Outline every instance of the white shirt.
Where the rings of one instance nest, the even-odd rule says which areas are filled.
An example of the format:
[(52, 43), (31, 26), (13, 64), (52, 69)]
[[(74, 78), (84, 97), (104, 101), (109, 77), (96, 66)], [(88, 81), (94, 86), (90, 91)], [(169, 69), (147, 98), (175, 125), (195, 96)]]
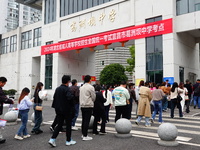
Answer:
[(106, 92), (104, 90), (103, 95), (103, 96), (106, 100), (106, 103), (105, 101), (104, 106), (108, 106), (109, 104), (113, 104), (112, 95), (112, 94), (108, 89), (107, 92), (107, 99), (105, 95)]

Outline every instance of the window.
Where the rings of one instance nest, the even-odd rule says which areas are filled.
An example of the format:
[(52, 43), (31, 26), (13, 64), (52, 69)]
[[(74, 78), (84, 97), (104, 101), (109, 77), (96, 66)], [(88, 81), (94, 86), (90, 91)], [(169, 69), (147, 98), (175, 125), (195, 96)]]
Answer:
[(180, 82), (183, 82), (184, 84), (184, 67), (179, 66), (179, 76)]
[(8, 45), (9, 47), (8, 39), (10, 38), (8, 38), (2, 39), (2, 40), (1, 44), (2, 42), (1, 47), (1, 54), (5, 54), (8, 53)]
[(13, 52), (17, 50), (17, 35), (13, 35), (15, 36), (11, 36), (10, 39), (10, 52)]
[(196, 11), (200, 11), (200, 0), (177, 0), (176, 3), (176, 9), (177, 15), (180, 15)]
[[(147, 37), (146, 40), (146, 68), (147, 80), (150, 81), (157, 83), (161, 83), (163, 78), (163, 43), (162, 35), (160, 35), (158, 36)], [(149, 23), (157, 21), (162, 20), (162, 17), (159, 16), (154, 18), (146, 19), (146, 23)]]
[(64, 16), (80, 11), (96, 6), (107, 2), (111, 1), (113, 0), (60, 0), (60, 17)]
[(56, 4), (57, 0), (45, 0), (45, 24), (46, 24), (56, 21)]
[(33, 43), (33, 47), (40, 46), (41, 46), (41, 26), (40, 28), (34, 29), (34, 34)]
[(21, 49), (23, 50), (24, 49), (31, 48), (32, 44), (31, 40), (32, 42), (32, 31), (28, 31), (21, 34)]
[[(52, 89), (52, 76), (53, 62), (53, 54), (48, 54), (46, 55), (45, 56), (45, 89)], [(52, 40), (51, 42), (47, 42), (46, 45), (53, 44)]]

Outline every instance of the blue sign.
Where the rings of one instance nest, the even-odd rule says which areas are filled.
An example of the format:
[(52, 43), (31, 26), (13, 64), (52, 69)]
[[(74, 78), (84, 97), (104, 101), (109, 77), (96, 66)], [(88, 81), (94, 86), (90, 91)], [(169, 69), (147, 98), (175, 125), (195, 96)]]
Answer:
[(164, 77), (163, 79), (165, 83), (167, 79), (169, 84), (170, 82), (171, 86), (174, 82), (174, 77)]

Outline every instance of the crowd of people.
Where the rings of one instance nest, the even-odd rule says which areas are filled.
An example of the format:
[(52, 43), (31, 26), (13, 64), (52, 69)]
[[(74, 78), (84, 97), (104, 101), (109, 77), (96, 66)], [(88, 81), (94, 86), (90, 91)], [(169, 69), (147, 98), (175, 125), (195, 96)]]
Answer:
[[(79, 87), (77, 86), (77, 82), (76, 78), (71, 81), (70, 76), (64, 75), (62, 78), (62, 84), (56, 88), (53, 98), (52, 106), (55, 110), (55, 116), (54, 121), (50, 127), (52, 135), (48, 142), (52, 147), (56, 147), (56, 138), (63, 129), (64, 125), (66, 128), (66, 145), (72, 145), (76, 144), (76, 141), (72, 139), (72, 130), (79, 130), (75, 125), (79, 114), (79, 110), (81, 110), (82, 118), (81, 130), (82, 136), (81, 135), (83, 142), (94, 139), (88, 135), (89, 124), (92, 116), (94, 116), (93, 127), (93, 135), (103, 135), (107, 134), (106, 129), (106, 123), (110, 122), (109, 115), (109, 110), (114, 107), (116, 112), (115, 118), (115, 122), (121, 118), (132, 119), (132, 110), (133, 102), (136, 106), (136, 117), (135, 124), (139, 126), (143, 116), (145, 119), (145, 126), (148, 127), (154, 123), (157, 114), (159, 113), (158, 122), (163, 124), (162, 113), (170, 110), (170, 117), (174, 119), (174, 111), (177, 106), (179, 113), (180, 118), (184, 117), (184, 113), (190, 113), (190, 105), (194, 103), (194, 110), (197, 106), (200, 110), (200, 82), (199, 78), (194, 86), (187, 79), (185, 84), (182, 82), (179, 83), (175, 82), (171, 85), (168, 81), (158, 84), (141, 80), (138, 86), (136, 86), (132, 83), (127, 84), (127, 82), (123, 81), (118, 85), (113, 86), (109, 85), (103, 85), (103, 86), (96, 84), (91, 86), (91, 76), (87, 74), (84, 78), (84, 84)], [(30, 91), (26, 86), (22, 91), (18, 100), (18, 108), (22, 123), (14, 138), (18, 140), (22, 140), (31, 136), (28, 132), (27, 127), (28, 113), (32, 105), (35, 113), (34, 118), (35, 124), (31, 132), (33, 134), (40, 134), (44, 132), (40, 128), (42, 121), (42, 107), (43, 97), (41, 94), (43, 87), (43, 83), (38, 81), (34, 94), (34, 98), (30, 99), (29, 96)], [(3, 103), (13, 104), (14, 103), (12, 99), (7, 98), (3, 92), (2, 87), (6, 84), (7, 80), (5, 77), (0, 77), (0, 114), (2, 114), (3, 108)], [(0, 143), (4, 143), (5, 141), (0, 131)], [(97, 128), (98, 124), (102, 124), (98, 132)], [(69, 86), (71, 82), (71, 86)]]

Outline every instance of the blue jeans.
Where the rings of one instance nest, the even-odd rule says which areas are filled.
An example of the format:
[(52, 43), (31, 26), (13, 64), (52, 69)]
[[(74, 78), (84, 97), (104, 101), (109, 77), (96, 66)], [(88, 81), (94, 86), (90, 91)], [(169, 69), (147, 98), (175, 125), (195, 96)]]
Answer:
[(154, 111), (152, 115), (152, 119), (155, 120), (156, 113), (159, 112), (159, 122), (162, 122), (162, 100), (158, 100), (160, 101), (153, 101), (154, 105)]
[(193, 96), (194, 106), (194, 108), (197, 104), (199, 109), (200, 107), (200, 97), (198, 96)]
[[(149, 117), (145, 117), (145, 125), (149, 125), (150, 124), (149, 121)], [(138, 116), (137, 120), (135, 121), (140, 122), (141, 121), (143, 116)]]
[(27, 135), (28, 133), (27, 134), (27, 129), (28, 115), (29, 109), (25, 109), (27, 110), (19, 110), (19, 113), (21, 117), (22, 124), (17, 133), (17, 135), (22, 136), (23, 135)]
[(72, 120), (72, 126), (75, 126), (75, 124), (79, 114), (79, 104), (75, 104), (75, 115), (73, 119)]
[(33, 131), (41, 131), (40, 126), (42, 122), (42, 111), (39, 111), (35, 110), (36, 105), (37, 106), (41, 106), (41, 104), (34, 104), (34, 108), (33, 106), (34, 111), (34, 115), (35, 125), (32, 130)]
[(168, 104), (167, 96), (165, 96), (167, 95), (163, 96), (162, 102), (163, 100), (162, 104), (163, 110), (167, 110)]

